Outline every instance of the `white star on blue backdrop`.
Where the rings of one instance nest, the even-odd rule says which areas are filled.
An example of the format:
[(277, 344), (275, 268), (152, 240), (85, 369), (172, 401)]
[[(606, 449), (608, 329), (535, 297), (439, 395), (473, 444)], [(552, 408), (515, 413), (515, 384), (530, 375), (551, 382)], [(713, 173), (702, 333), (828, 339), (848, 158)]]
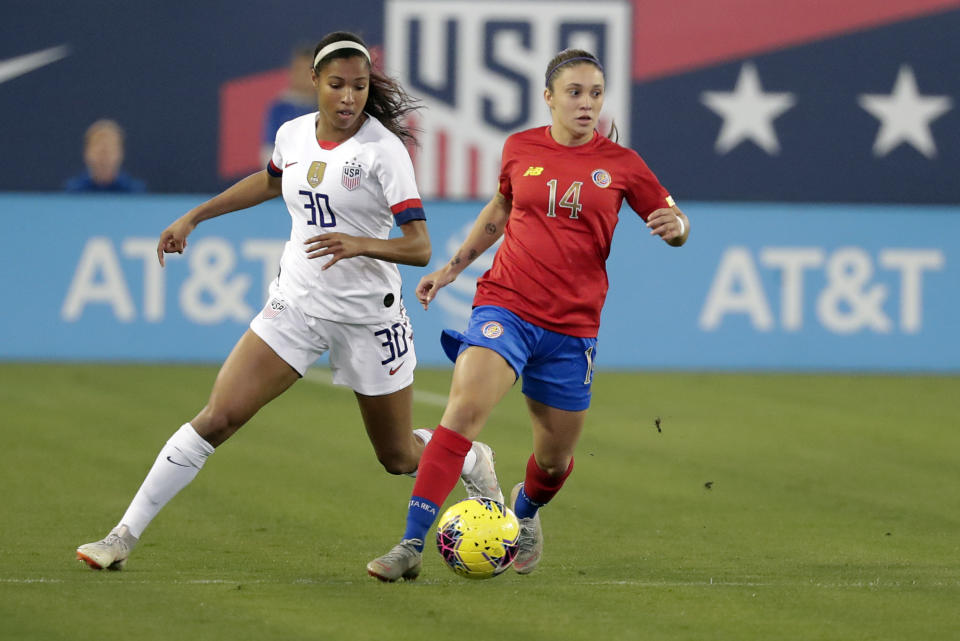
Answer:
[(785, 92), (763, 92), (756, 66), (751, 62), (747, 62), (742, 65), (734, 90), (730, 92), (706, 91), (701, 94), (701, 102), (723, 118), (723, 124), (715, 144), (715, 150), (720, 154), (725, 154), (741, 143), (749, 140), (771, 155), (779, 153), (780, 145), (772, 121), (792, 107), (797, 102), (793, 94)]
[(930, 130), (930, 123), (952, 108), (952, 99), (947, 96), (925, 96), (920, 94), (913, 69), (908, 65), (901, 65), (894, 85), (890, 94), (860, 94), (858, 101), (861, 107), (879, 120), (881, 124), (873, 148), (874, 156), (884, 156), (901, 144), (907, 143), (928, 158), (936, 157), (936, 145)]

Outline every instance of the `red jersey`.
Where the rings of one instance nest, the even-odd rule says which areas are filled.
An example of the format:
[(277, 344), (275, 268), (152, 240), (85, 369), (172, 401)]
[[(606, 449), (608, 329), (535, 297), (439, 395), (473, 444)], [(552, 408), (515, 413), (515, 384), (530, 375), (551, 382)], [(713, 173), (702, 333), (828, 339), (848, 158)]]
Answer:
[(512, 134), (503, 145), (499, 191), (513, 203), (501, 245), (490, 268), (479, 280), (473, 305), (495, 305), (504, 307), (533, 324), (555, 332), (578, 337), (597, 337), (601, 310), (609, 288), (605, 265), (624, 198), (644, 220), (655, 210), (674, 204), (667, 192), (637, 153), (595, 133), (590, 143), (570, 148), (553, 141), (547, 126)]

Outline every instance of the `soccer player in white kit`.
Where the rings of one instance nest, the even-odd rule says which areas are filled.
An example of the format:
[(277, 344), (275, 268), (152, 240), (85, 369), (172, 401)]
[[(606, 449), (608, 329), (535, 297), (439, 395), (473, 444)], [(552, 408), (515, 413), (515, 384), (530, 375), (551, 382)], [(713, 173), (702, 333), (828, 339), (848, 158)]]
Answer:
[[(103, 540), (79, 546), (76, 557), (95, 569), (121, 569), (146, 527), (167, 502), (196, 476), (210, 454), (266, 404), (296, 382), (319, 356), (329, 351), (334, 383), (353, 388), (365, 427), (379, 461), (390, 474), (415, 474), (423, 448), (433, 432), (412, 429), (412, 384), (416, 358), (410, 325), (401, 298), (401, 279), (396, 264), (427, 265), (432, 251), (411, 160), (402, 141), (413, 139), (402, 118), (416, 106), (395, 82), (373, 70), (369, 53), (359, 36), (338, 31), (325, 36), (316, 47), (312, 79), (317, 91), (318, 111), (284, 123), (277, 133), (274, 154), (266, 169), (248, 177), (183, 215), (161, 234), (157, 255), (162, 266), (165, 253), (184, 252), (188, 236), (200, 221), (250, 207), (282, 194), (292, 220), (291, 235), (282, 255), (280, 273), (272, 285), (269, 299), (221, 367), (206, 406), (167, 441), (121, 520)], [(463, 464), (462, 479), (469, 495), (503, 499), (489, 447), (479, 442)], [(402, 236), (388, 238), (393, 224), (399, 225)]]

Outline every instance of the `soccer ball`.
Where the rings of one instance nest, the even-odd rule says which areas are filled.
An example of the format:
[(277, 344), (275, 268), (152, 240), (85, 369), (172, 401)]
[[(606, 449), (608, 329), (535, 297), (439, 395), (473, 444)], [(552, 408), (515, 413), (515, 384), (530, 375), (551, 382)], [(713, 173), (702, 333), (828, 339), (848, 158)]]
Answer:
[(516, 557), (519, 534), (519, 522), (511, 510), (493, 499), (478, 497), (459, 501), (444, 512), (437, 527), (436, 541), (440, 554), (448, 566), (459, 576), (474, 579), (484, 579), (494, 577), (508, 569)]

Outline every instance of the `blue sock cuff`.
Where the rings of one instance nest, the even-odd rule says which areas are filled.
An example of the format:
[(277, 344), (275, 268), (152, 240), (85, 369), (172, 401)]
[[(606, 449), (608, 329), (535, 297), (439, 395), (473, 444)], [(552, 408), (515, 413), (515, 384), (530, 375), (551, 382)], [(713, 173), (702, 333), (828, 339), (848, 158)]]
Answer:
[(518, 518), (531, 518), (536, 515), (539, 508), (543, 505), (531, 500), (526, 494), (524, 488), (522, 488), (518, 494), (514, 508), (514, 512)]
[(408, 511), (406, 525), (406, 529), (402, 539), (418, 539), (425, 542), (427, 532), (433, 524), (438, 515), (439, 506), (436, 504), (424, 498), (416, 496), (412, 496), (408, 505)]

